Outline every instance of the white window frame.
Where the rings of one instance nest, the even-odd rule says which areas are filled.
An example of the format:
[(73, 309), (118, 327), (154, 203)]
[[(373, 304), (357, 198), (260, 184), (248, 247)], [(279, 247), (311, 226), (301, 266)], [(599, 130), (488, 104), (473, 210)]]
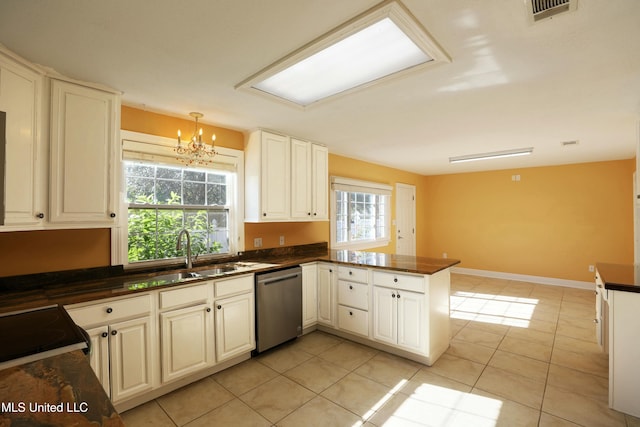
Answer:
[[(177, 160), (173, 149), (177, 143), (176, 139), (122, 130), (121, 135), (121, 150), (120, 163), (121, 178), (119, 222), (112, 230), (111, 236), (112, 257), (114, 264), (129, 265), (127, 244), (128, 240), (128, 205), (125, 201), (126, 195), (123, 160), (142, 160), (155, 163), (176, 166), (185, 166)], [(231, 226), (229, 230), (229, 251), (231, 255), (244, 251), (244, 151), (215, 146), (217, 153), (213, 162), (215, 168), (234, 172), (230, 185), (233, 189), (232, 194), (233, 198), (229, 215)], [(135, 267), (158, 265), (175, 262), (175, 259), (169, 260), (144, 261), (134, 263)], [(207, 255), (213, 257), (217, 255)]]
[[(385, 246), (389, 244), (391, 240), (391, 214), (390, 210), (392, 193), (393, 187), (386, 184), (352, 179), (340, 177), (331, 177), (331, 191), (330, 198), (332, 215), (330, 223), (331, 241), (331, 249), (339, 249), (362, 250)], [(374, 194), (381, 196), (387, 196), (388, 198), (385, 204), (385, 210), (384, 215), (386, 236), (368, 240), (361, 240), (350, 242), (336, 242), (337, 230), (336, 191), (354, 192)]]

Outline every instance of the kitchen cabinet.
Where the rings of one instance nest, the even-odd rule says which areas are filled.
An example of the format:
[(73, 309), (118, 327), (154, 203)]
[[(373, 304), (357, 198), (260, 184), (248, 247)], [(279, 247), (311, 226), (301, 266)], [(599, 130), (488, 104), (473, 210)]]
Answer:
[(427, 315), (428, 296), (425, 292), (425, 280), (423, 276), (415, 276), (377, 271), (373, 271), (373, 335), (374, 339), (404, 348), (415, 352), (426, 353), (426, 340), (429, 323), (429, 319)]
[(44, 173), (46, 169), (44, 140), (41, 130), (42, 112), (42, 89), (44, 78), (42, 73), (0, 46), (0, 111), (6, 112), (5, 204), (5, 218), (3, 230), (26, 230), (36, 228), (44, 223), (46, 198), (46, 177)]
[(289, 137), (263, 131), (258, 131), (251, 134), (245, 150), (245, 209), (246, 221), (252, 222), (273, 221), (281, 221), (288, 220), (290, 216), (290, 142)]
[(336, 325), (336, 321), (337, 299), (336, 295), (337, 289), (337, 270), (336, 265), (324, 263), (318, 263), (318, 323), (333, 327)]
[(302, 309), (303, 317), (303, 330), (316, 324), (318, 319), (318, 268), (317, 263), (301, 264), (302, 272), (302, 291), (303, 305)]
[(201, 284), (163, 291), (159, 292), (161, 355), (161, 371), (163, 383), (177, 379), (196, 372), (211, 365), (215, 362), (214, 349), (214, 326), (212, 306), (213, 302), (213, 286), (211, 282), (206, 282)]
[(155, 334), (155, 323), (152, 316), (153, 305), (150, 293), (133, 297), (118, 299), (109, 299), (66, 307), (69, 314), (78, 325), (91, 332), (93, 342), (97, 343), (94, 348), (99, 349), (99, 354), (90, 359), (92, 367), (111, 399), (115, 403), (149, 391), (155, 386), (155, 347), (152, 338)]
[(116, 221), (118, 180), (117, 154), (119, 127), (120, 96), (118, 94), (58, 79), (51, 78), (50, 166), (50, 223), (82, 224), (86, 226), (113, 226)]
[(338, 328), (369, 337), (369, 294), (368, 273), (368, 269), (355, 268), (343, 266), (338, 266)]
[(215, 296), (215, 337), (216, 357), (218, 363), (231, 358), (253, 350), (256, 346), (255, 337), (255, 308), (254, 285), (254, 275), (251, 274), (214, 282)]
[(323, 146), (267, 131), (259, 130), (250, 134), (245, 150), (245, 221), (250, 222), (301, 221), (328, 220), (328, 150)]
[(326, 147), (292, 138), (291, 142), (292, 160), (291, 167), (292, 173), (291, 218), (301, 220), (328, 220), (328, 151)]

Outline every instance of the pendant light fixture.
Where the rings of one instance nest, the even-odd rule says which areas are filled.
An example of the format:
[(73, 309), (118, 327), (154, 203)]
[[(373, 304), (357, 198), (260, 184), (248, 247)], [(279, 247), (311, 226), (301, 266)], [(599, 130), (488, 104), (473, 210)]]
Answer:
[(187, 166), (204, 166), (209, 165), (213, 162), (213, 158), (217, 153), (214, 145), (216, 138), (215, 133), (211, 136), (211, 146), (202, 141), (203, 129), (198, 127), (198, 120), (203, 117), (203, 114), (198, 112), (190, 112), (189, 115), (195, 119), (194, 131), (190, 140), (184, 145), (181, 138), (181, 131), (178, 129), (178, 142), (174, 150), (178, 154), (176, 158)]

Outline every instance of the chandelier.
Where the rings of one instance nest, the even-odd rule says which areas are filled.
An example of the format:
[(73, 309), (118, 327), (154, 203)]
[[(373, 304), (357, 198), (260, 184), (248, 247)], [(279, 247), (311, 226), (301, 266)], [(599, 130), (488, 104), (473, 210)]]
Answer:
[(213, 157), (218, 153), (215, 150), (214, 144), (216, 137), (214, 133), (211, 138), (212, 141), (211, 146), (202, 141), (203, 129), (198, 127), (198, 119), (202, 118), (204, 114), (197, 112), (192, 112), (188, 114), (195, 119), (194, 133), (189, 141), (185, 144), (182, 143), (180, 130), (178, 130), (178, 143), (175, 147), (174, 150), (178, 156), (176, 158), (187, 166), (196, 165), (211, 165)]

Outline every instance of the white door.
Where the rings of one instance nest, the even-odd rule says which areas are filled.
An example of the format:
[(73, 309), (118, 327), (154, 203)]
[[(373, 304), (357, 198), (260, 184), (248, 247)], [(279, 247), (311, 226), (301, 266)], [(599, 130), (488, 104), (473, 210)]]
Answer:
[(115, 402), (152, 389), (152, 364), (153, 358), (151, 348), (151, 320), (148, 316), (114, 324), (110, 326), (110, 348), (112, 399)]
[(312, 194), (311, 179), (312, 171), (310, 166), (311, 162), (311, 144), (307, 142), (294, 139), (291, 139), (291, 217), (301, 219), (310, 219), (311, 215), (311, 202)]
[(416, 226), (416, 191), (415, 186), (411, 185), (397, 183), (396, 186), (396, 254), (416, 256), (416, 236), (415, 232)]
[(312, 198), (313, 196), (312, 205), (312, 215), (314, 220), (328, 219), (328, 201), (329, 197), (328, 188), (328, 148), (316, 144), (312, 144)]
[(162, 381), (166, 382), (200, 370), (213, 361), (213, 334), (211, 309), (207, 304), (176, 310), (161, 314), (162, 366)]
[(98, 378), (108, 396), (110, 396), (109, 365), (109, 340), (108, 325), (86, 330), (91, 340), (90, 365)]
[(262, 174), (261, 191), (262, 211), (263, 219), (267, 220), (274, 219), (287, 219), (290, 215), (290, 142), (288, 137), (264, 132), (262, 136), (262, 158), (261, 164)]
[(424, 334), (423, 319), (425, 317), (424, 310), (424, 294), (422, 294), (406, 291), (398, 291), (396, 298), (398, 307), (398, 345), (409, 348), (415, 351), (425, 352)]
[(318, 318), (318, 322), (335, 327), (334, 308), (335, 291), (333, 286), (335, 279), (335, 269), (332, 265), (318, 264), (318, 309), (317, 314)]
[(216, 349), (217, 361), (220, 362), (227, 359), (255, 349), (254, 318), (254, 304), (253, 293), (248, 293), (216, 301)]
[(397, 344), (397, 305), (396, 298), (397, 290), (375, 286), (373, 288), (373, 336), (376, 340), (392, 344)]

